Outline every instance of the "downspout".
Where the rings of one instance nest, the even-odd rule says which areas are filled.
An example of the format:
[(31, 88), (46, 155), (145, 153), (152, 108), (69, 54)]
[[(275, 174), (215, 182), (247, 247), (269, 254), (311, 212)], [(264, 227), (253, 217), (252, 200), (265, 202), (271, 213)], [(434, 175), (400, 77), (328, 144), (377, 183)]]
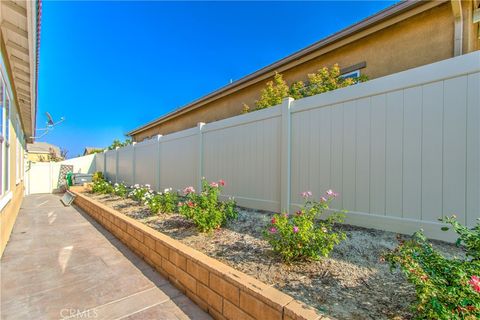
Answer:
[(462, 9), (461, 0), (451, 0), (452, 9), (454, 17), (454, 56), (457, 56), (462, 55), (463, 39), (463, 22)]

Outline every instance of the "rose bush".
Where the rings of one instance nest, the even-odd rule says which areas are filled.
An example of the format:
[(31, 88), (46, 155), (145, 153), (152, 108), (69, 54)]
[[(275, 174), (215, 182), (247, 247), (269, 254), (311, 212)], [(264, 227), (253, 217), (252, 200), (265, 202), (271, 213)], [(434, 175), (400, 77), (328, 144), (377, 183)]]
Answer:
[(264, 232), (264, 237), (272, 247), (274, 252), (278, 253), (286, 262), (297, 260), (317, 260), (328, 255), (338, 243), (345, 239), (345, 233), (334, 231), (334, 224), (343, 221), (343, 214), (337, 213), (333, 213), (323, 220), (320, 219), (321, 215), (329, 208), (329, 203), (338, 195), (331, 190), (328, 190), (325, 195), (321, 197), (320, 201), (315, 201), (311, 199), (312, 195), (310, 191), (303, 192), (302, 196), (305, 200), (304, 206), (294, 214), (290, 215), (286, 213), (274, 215)]
[(195, 189), (191, 186), (184, 189), (183, 192), (185, 197), (184, 201), (178, 203), (179, 213), (183, 215), (186, 219), (192, 220), (200, 232), (209, 232), (224, 225), (229, 220), (237, 218), (238, 214), (235, 208), (235, 202), (232, 198), (222, 203), (219, 199), (220, 193), (225, 183), (222, 179), (221, 181), (208, 183), (206, 179), (202, 179), (202, 190), (199, 194), (195, 193)]
[(147, 199), (153, 192), (148, 184), (144, 185), (134, 184), (136, 185), (131, 186), (128, 195), (128, 197), (136, 201), (144, 203)]
[[(457, 243), (465, 252), (465, 257), (457, 257), (449, 258), (442, 255), (426, 238), (422, 231), (416, 232), (411, 240), (404, 241), (400, 240), (399, 246), (384, 255), (384, 259), (389, 262), (392, 269), (399, 267), (416, 289), (417, 299), (413, 306), (417, 319), (480, 319), (480, 222), (472, 230), (460, 224), (454, 216), (440, 219), (444, 222), (450, 224), (459, 236)], [(445, 226), (442, 230), (449, 230)]]
[(106, 181), (101, 177), (97, 176), (97, 177), (93, 183), (92, 188), (92, 192), (102, 194), (108, 194), (113, 193), (113, 187), (110, 183)]
[(126, 197), (128, 193), (128, 189), (126, 185), (123, 183), (115, 183), (113, 187), (113, 193), (118, 196), (124, 198)]
[(171, 189), (173, 188), (166, 188), (163, 193), (152, 193), (147, 196), (145, 203), (153, 214), (162, 213), (174, 213), (177, 208), (178, 198), (178, 194)]

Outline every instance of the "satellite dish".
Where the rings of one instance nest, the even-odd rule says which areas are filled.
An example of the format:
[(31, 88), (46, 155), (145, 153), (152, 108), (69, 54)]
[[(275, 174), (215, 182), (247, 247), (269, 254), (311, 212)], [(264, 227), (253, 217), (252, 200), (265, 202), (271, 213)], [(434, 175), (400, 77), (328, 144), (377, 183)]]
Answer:
[(44, 113), (46, 114), (48, 120), (47, 121), (47, 127), (55, 125), (54, 124), (54, 123), (53, 119), (49, 113), (48, 112)]
[(46, 135), (49, 131), (49, 130), (53, 130), (55, 126), (59, 124), (65, 120), (64, 117), (61, 117), (59, 121), (55, 122), (50, 114), (51, 113), (46, 112), (45, 114), (47, 118), (46, 127), (44, 128), (36, 129), (36, 131), (42, 131), (42, 133), (38, 136), (36, 135), (29, 138), (36, 139), (38, 139)]

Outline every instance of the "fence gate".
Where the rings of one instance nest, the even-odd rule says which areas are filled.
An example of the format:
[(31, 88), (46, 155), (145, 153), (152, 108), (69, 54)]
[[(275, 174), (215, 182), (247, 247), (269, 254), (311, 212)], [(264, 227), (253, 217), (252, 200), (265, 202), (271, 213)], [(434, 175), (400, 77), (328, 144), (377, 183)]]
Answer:
[(53, 164), (49, 162), (28, 162), (26, 168), (26, 194), (32, 194), (51, 193), (53, 188), (54, 181), (53, 172)]

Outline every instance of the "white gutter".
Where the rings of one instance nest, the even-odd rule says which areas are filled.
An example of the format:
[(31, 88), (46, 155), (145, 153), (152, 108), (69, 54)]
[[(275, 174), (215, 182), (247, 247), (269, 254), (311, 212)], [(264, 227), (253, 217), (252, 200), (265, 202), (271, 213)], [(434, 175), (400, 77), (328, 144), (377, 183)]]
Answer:
[(463, 48), (463, 18), (461, 1), (459, 0), (451, 0), (452, 9), (454, 17), (454, 56), (457, 56), (462, 55)]

